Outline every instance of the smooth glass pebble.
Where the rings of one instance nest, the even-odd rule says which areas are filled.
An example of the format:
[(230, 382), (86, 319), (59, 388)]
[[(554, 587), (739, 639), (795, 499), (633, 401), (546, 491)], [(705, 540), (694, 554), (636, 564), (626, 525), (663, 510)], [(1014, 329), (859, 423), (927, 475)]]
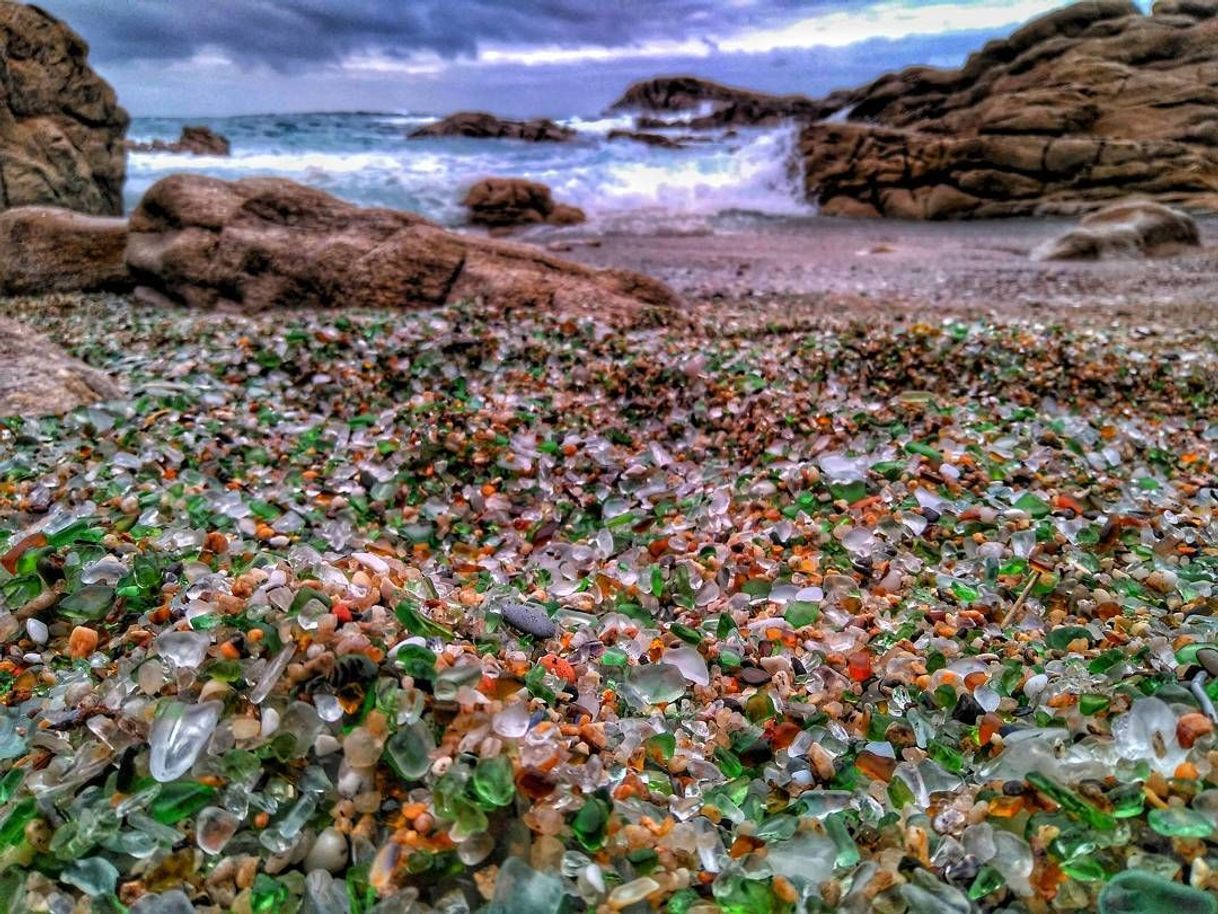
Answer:
[(205, 702), (197, 705), (188, 705), (175, 701), (167, 701), (160, 706), (149, 736), (149, 771), (156, 780), (163, 782), (175, 781), (188, 772), (202, 753), (215, 730), (224, 706), (220, 701)]

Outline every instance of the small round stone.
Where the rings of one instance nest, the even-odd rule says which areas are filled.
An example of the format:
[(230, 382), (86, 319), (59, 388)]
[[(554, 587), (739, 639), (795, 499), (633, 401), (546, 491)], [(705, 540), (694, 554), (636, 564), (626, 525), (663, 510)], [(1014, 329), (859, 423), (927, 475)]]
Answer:
[(305, 860), (305, 868), (308, 873), (319, 869), (334, 873), (339, 872), (346, 864), (348, 857), (348, 839), (335, 827), (328, 827), (319, 833)]

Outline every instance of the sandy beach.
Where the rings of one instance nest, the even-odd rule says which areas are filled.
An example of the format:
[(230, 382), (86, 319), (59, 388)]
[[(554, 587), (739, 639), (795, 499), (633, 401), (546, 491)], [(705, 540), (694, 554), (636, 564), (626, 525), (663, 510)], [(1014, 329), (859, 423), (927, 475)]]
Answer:
[(1073, 227), (1078, 220), (1051, 218), (934, 223), (813, 217), (805, 219), (752, 220), (716, 233), (631, 235), (571, 230), (543, 230), (526, 238), (588, 265), (638, 270), (664, 280), (693, 303), (722, 308), (733, 314), (764, 313), (766, 320), (849, 319), (864, 315), (899, 322), (911, 318), (980, 317), (1042, 321), (1066, 320), (1095, 328), (1117, 323), (1185, 326), (1212, 323), (1218, 287), (1218, 218), (1199, 219), (1203, 239), (1212, 245), (1158, 259), (1125, 258), (1096, 261), (1035, 261), (1031, 254), (1039, 246)]

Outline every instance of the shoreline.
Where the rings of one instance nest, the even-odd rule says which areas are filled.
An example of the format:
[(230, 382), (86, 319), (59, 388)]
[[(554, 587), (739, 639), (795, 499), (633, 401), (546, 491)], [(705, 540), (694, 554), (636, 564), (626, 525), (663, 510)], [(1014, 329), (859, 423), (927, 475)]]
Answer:
[(792, 304), (803, 313), (833, 319), (837, 308), (847, 304), (873, 317), (889, 313), (898, 321), (911, 315), (1000, 319), (1114, 321), (1125, 323), (1153, 320), (1176, 325), (1209, 324), (1218, 313), (1218, 217), (1198, 217), (1204, 246), (1170, 256), (1089, 261), (1034, 261), (1030, 255), (1037, 246), (1078, 225), (1076, 219), (1056, 217), (948, 222), (857, 220), (816, 216), (758, 220), (750, 225), (702, 233), (654, 233), (599, 232), (589, 228), (536, 230), (512, 239), (545, 247), (565, 258), (591, 266), (631, 269), (658, 278), (693, 303), (726, 303), (781, 309)]

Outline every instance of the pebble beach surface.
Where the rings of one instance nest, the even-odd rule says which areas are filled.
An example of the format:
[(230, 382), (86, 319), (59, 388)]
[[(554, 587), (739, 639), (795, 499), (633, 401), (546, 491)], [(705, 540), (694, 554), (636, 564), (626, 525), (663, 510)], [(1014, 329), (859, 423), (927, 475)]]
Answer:
[(419, 313), (291, 312), (249, 317), (146, 309), (114, 296), (9, 300), (2, 307), (124, 381), (131, 397), (52, 419), (0, 422), (0, 910), (361, 914), (622, 912), (1116, 912), (1218, 910), (1218, 753), (1213, 732), (1218, 669), (1217, 333), (1186, 313), (1177, 321), (1072, 322), (1068, 310), (1011, 316), (851, 313), (853, 298), (697, 301), (670, 323), (622, 331), (552, 315), (490, 315), (471, 305)]

